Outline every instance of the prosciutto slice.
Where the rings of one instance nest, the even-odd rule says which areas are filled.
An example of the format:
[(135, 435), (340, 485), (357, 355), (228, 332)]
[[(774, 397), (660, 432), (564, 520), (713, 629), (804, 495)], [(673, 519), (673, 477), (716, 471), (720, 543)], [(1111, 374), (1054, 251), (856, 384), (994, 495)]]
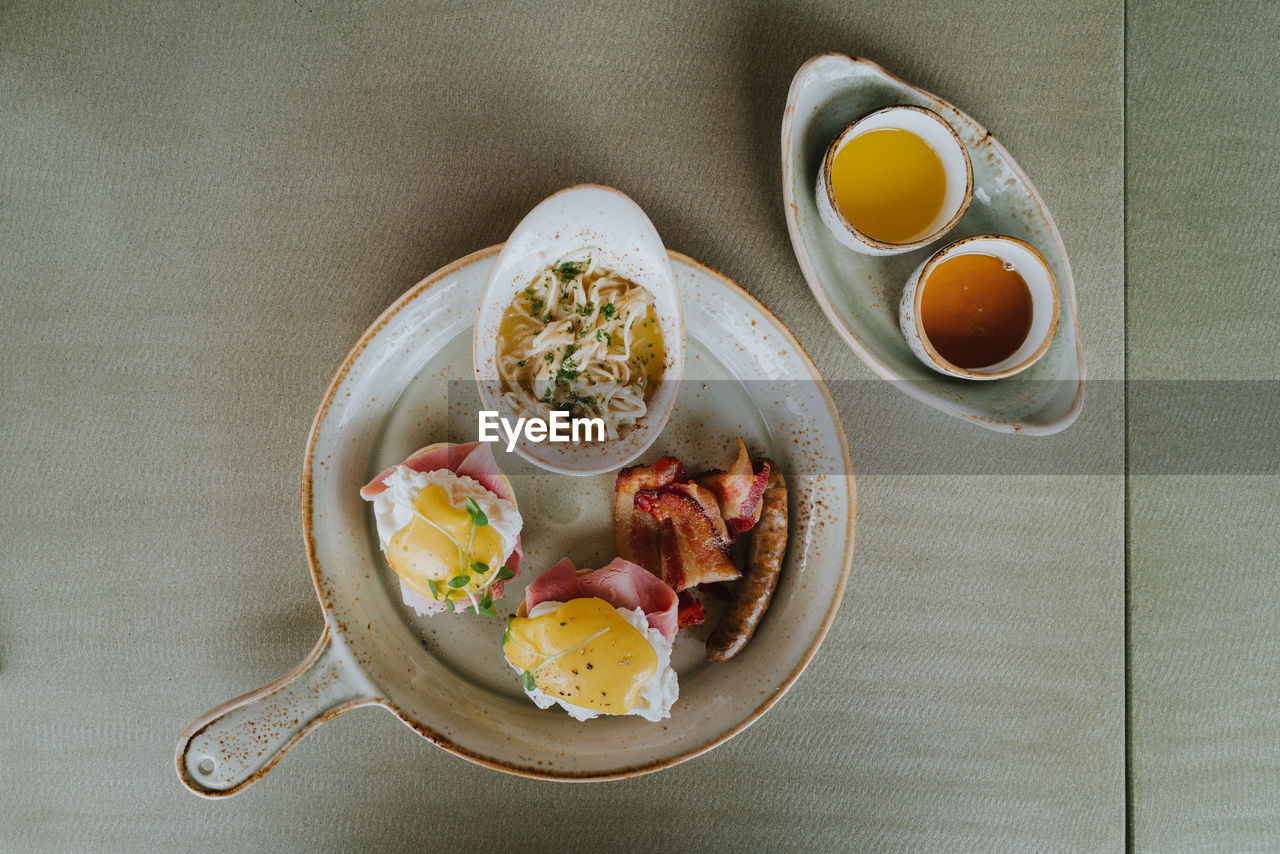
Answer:
[(488, 443), (475, 442), (466, 444), (441, 443), (417, 451), (403, 462), (385, 469), (360, 490), (361, 498), (371, 500), (386, 489), (384, 481), (399, 465), (403, 465), (415, 471), (426, 472), (447, 469), (459, 475), (471, 478), (499, 497), (508, 500), (514, 500), (514, 495), (507, 489)]
[[(383, 481), (401, 465), (422, 473), (444, 469), (472, 479), (499, 498), (515, 502), (515, 497), (502, 477), (488, 443), (474, 442), (466, 444), (442, 443), (418, 450), (399, 465), (386, 468), (360, 490), (360, 496), (366, 500), (372, 500), (387, 488)], [(521, 539), (517, 537), (515, 548), (505, 564), (513, 573), (517, 572), (522, 555)], [(496, 599), (502, 595), (505, 582), (499, 581), (490, 586), (491, 596)]]
[(616, 558), (604, 567), (578, 576), (571, 559), (564, 558), (532, 582), (525, 590), (525, 607), (530, 610), (543, 601), (565, 602), (577, 598), (599, 598), (618, 608), (628, 609), (641, 608), (650, 627), (657, 630), (669, 641), (673, 640), (677, 631), (678, 599), (671, 587), (642, 567), (622, 558)]

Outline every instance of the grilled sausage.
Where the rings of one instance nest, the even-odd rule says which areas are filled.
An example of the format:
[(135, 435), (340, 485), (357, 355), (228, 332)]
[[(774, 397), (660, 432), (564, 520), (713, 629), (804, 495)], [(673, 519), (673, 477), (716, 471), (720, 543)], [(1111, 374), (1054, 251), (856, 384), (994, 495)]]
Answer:
[(770, 475), (762, 500), (761, 516), (754, 528), (748, 550), (747, 569), (734, 597), (706, 644), (708, 659), (713, 662), (724, 662), (736, 655), (749, 641), (767, 609), (776, 586), (786, 550), (788, 529), (787, 486), (780, 470), (775, 463), (766, 460), (770, 468)]

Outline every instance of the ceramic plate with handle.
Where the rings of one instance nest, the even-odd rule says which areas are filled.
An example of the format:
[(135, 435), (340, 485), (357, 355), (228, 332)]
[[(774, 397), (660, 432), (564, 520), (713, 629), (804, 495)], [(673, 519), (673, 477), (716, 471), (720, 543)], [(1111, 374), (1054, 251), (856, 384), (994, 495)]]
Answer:
[[(854, 352), (880, 376), (914, 398), (947, 413), (994, 430), (1049, 435), (1068, 427), (1078, 415), (1082, 404), (1084, 361), (1079, 341), (1074, 284), (1063, 244), (1052, 216), (1033, 185), (1009, 153), (979, 123), (944, 100), (900, 80), (872, 62), (830, 52), (813, 58), (801, 67), (792, 81), (782, 125), (782, 167), (785, 213), (793, 247), (805, 277), (829, 321)], [(899, 328), (898, 307), (902, 290), (913, 270), (934, 252), (953, 241), (980, 234), (998, 234), (1020, 239), (1034, 246), (1049, 263), (1059, 287), (1061, 304), (1055, 335), (1047, 353), (1031, 368), (1017, 375), (988, 383), (942, 376), (914, 356)], [(815, 195), (816, 178), (827, 147), (852, 120), (881, 108), (897, 104), (927, 107), (949, 123), (967, 149), (973, 171), (973, 198), (965, 214), (951, 231), (924, 247), (900, 255), (877, 257), (854, 251), (835, 237), (820, 218)]]
[(402, 295), (365, 333), (336, 373), (314, 420), (304, 465), (302, 507), (307, 554), (326, 626), (308, 659), (278, 681), (210, 711), (193, 723), (178, 744), (177, 769), (183, 784), (209, 797), (233, 794), (261, 777), (293, 743), (321, 721), (357, 705), (380, 704), (426, 738), (461, 758), (519, 775), (572, 780), (610, 779), (655, 771), (702, 753), (742, 730), (778, 700), (805, 668), (835, 616), (849, 571), (854, 537), (855, 491), (847, 437), (823, 380), (795, 339), (767, 310), (727, 278), (676, 252), (669, 256), (684, 306), (687, 346), (684, 380), (675, 412), (643, 460), (673, 453), (692, 471), (725, 466), (733, 459), (735, 437), (781, 464), (790, 486), (791, 529), (787, 556), (771, 609), (746, 649), (728, 664), (708, 664), (702, 644), (712, 624), (681, 631), (672, 653), (681, 688), (670, 718), (655, 724), (632, 716), (578, 722), (557, 709), (540, 710), (529, 701), (500, 651), (505, 614), (515, 611), (527, 582), (565, 555), (581, 567), (601, 566), (614, 556), (611, 514), (614, 474), (578, 477), (548, 473), (498, 448), (495, 455), (515, 490), (523, 518), (524, 561), (496, 605), (499, 618), (450, 613), (421, 619), (402, 602), (396, 577), (384, 563), (370, 509), (357, 492), (375, 473), (434, 441), (475, 441), (478, 402), (472, 368), (472, 329), (478, 300), (499, 246), (460, 258)]

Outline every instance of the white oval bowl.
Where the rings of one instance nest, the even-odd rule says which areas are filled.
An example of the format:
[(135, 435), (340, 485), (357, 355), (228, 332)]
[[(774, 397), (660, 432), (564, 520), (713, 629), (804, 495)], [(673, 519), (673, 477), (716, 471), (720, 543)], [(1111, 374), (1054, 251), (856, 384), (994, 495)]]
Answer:
[[(926, 365), (938, 372), (965, 379), (990, 380), (1011, 376), (1029, 368), (1048, 351), (1056, 329), (1059, 312), (1059, 295), (1052, 271), (1042, 255), (1032, 246), (1018, 239), (996, 235), (981, 235), (960, 240), (941, 249), (915, 269), (904, 288), (899, 310), (900, 327), (913, 353)], [(968, 369), (955, 365), (942, 356), (928, 339), (920, 317), (920, 305), (932, 270), (947, 259), (972, 254), (984, 254), (998, 258), (1013, 267), (1026, 283), (1032, 299), (1032, 317), (1030, 329), (1021, 345), (1008, 357), (990, 366)]]
[[(814, 195), (820, 218), (839, 242), (859, 252), (874, 255), (894, 255), (920, 248), (941, 238), (955, 225), (967, 210), (973, 194), (973, 177), (971, 163), (964, 145), (949, 124), (932, 110), (917, 106), (901, 105), (878, 109), (850, 123), (832, 142), (820, 166)], [(836, 201), (830, 173), (836, 155), (852, 140), (869, 132), (883, 129), (905, 130), (924, 140), (937, 154), (943, 166), (946, 185), (942, 206), (928, 228), (916, 239), (900, 243), (882, 241), (863, 232), (847, 220)]]
[(473, 345), (475, 375), (483, 407), (510, 419), (516, 417), (503, 405), (496, 355), (501, 320), (517, 293), (528, 285), (550, 265), (569, 254), (590, 246), (599, 264), (644, 288), (651, 294), (665, 349), (662, 378), (647, 401), (648, 411), (628, 432), (613, 441), (568, 443), (530, 442), (522, 435), (513, 448), (521, 457), (548, 471), (571, 475), (592, 475), (614, 470), (638, 458), (660, 434), (673, 410), (684, 368), (685, 348), (683, 311), (667, 251), (651, 221), (634, 201), (616, 189), (586, 183), (562, 190), (537, 205), (517, 226), (499, 254), (482, 293), (476, 317)]

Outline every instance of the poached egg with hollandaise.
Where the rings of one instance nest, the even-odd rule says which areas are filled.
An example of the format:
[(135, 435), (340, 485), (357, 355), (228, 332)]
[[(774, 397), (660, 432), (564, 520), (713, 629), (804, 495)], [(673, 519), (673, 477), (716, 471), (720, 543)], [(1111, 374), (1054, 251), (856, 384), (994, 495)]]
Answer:
[[(637, 565), (618, 559), (602, 569), (578, 574), (567, 560), (558, 564), (528, 587), (522, 614), (510, 617), (503, 641), (503, 652), (509, 665), (519, 674), (522, 687), (535, 704), (544, 709), (557, 704), (578, 721), (605, 715), (636, 715), (655, 722), (670, 716), (671, 707), (678, 698), (678, 677), (670, 663), (674, 636), (676, 597), (670, 587)], [(563, 599), (543, 598), (566, 593)]]
[(514, 501), (497, 495), (473, 477), (444, 468), (421, 471), (402, 463), (379, 476), (377, 493), (365, 496), (372, 502), (379, 542), (389, 565), (399, 578), (404, 601), (420, 615), (459, 610), (493, 615), (493, 596), (500, 595), (502, 583), (514, 576), (514, 566), (522, 520)]

